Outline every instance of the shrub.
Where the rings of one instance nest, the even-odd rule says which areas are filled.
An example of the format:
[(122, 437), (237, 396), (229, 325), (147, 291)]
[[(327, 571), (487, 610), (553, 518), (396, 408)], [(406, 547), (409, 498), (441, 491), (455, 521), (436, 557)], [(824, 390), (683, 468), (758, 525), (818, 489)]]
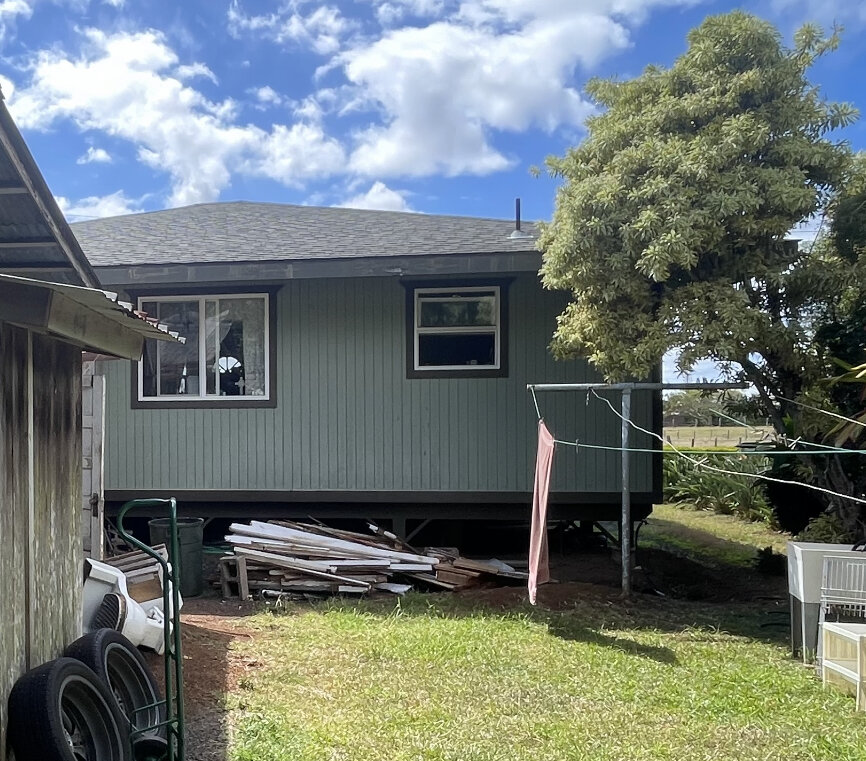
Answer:
[(797, 537), (799, 541), (837, 543), (852, 543), (858, 538), (852, 536), (846, 529), (841, 519), (836, 515), (828, 513), (822, 513), (810, 521), (806, 527)]
[(733, 515), (746, 520), (772, 522), (773, 514), (768, 502), (763, 484), (752, 476), (766, 471), (769, 462), (764, 458), (736, 453), (723, 453), (707, 455), (693, 455), (684, 450), (690, 457), (712, 467), (743, 473), (738, 475), (717, 472), (698, 465), (673, 452), (664, 452), (664, 497), (666, 502), (690, 504), (697, 509)]

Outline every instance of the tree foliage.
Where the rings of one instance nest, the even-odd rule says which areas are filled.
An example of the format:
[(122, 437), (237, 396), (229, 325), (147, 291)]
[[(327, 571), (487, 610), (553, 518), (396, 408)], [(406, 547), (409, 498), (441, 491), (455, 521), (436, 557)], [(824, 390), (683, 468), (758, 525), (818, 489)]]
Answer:
[(709, 425), (732, 426), (737, 425), (737, 421), (750, 424), (757, 423), (762, 425), (765, 421), (760, 414), (756, 415), (752, 399), (741, 392), (734, 390), (722, 392), (702, 392), (698, 390), (686, 390), (673, 392), (663, 399), (663, 412), (665, 417), (677, 416), (683, 419), (685, 424), (698, 426)]
[(560, 317), (552, 347), (559, 356), (585, 355), (611, 380), (647, 376), (668, 349), (680, 349), (680, 368), (687, 369), (702, 357), (720, 362), (733, 377), (753, 381), (777, 429), (783, 432), (789, 412), (782, 399), (793, 398), (823, 372), (825, 361), (815, 343), (816, 321), (836, 309), (864, 279), (862, 257), (827, 246), (799, 248), (787, 235), (797, 223), (824, 213), (850, 175), (853, 157), (847, 144), (831, 139), (830, 133), (857, 118), (852, 106), (825, 101), (806, 76), (815, 59), (838, 46), (837, 33), (827, 36), (812, 25), (802, 27), (788, 48), (773, 25), (745, 12), (710, 17), (688, 35), (689, 49), (668, 69), (650, 67), (630, 81), (592, 80), (586, 88), (602, 110), (587, 121), (588, 137), (564, 156), (547, 160), (551, 172), (562, 179), (552, 221), (542, 229), (543, 281), (548, 288), (571, 290), (574, 298)]

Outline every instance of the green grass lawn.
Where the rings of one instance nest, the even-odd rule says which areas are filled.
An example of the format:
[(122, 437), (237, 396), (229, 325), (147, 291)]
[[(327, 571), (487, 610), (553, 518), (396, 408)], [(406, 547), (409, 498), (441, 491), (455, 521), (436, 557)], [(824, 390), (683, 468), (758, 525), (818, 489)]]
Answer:
[[(823, 760), (850, 761), (866, 759), (866, 714), (856, 714), (852, 698), (822, 688), (812, 672), (787, 657), (784, 628), (762, 628), (761, 603), (713, 605), (642, 596), (626, 604), (607, 591), (592, 592), (575, 585), (575, 597), (552, 611), (490, 595), (412, 595), (403, 600), (333, 601), (265, 611), (238, 623), (253, 636), (233, 642), (231, 657), (252, 665), (226, 700), (231, 728), (228, 757), (234, 761), (417, 761), (426, 759), (448, 761), (542, 761), (672, 759), (679, 761)], [(694, 541), (700, 532), (740, 545), (767, 546), (767, 535), (708, 516), (666, 508), (654, 538), (661, 543), (678, 534)]]

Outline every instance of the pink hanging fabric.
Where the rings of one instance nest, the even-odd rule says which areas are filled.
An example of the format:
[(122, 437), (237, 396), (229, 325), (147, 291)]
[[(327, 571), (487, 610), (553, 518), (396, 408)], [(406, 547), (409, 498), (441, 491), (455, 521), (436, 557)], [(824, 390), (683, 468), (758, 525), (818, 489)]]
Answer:
[(535, 605), (538, 585), (549, 581), (548, 553), (546, 519), (550, 477), (554, 448), (554, 439), (544, 422), (540, 419), (538, 429), (538, 447), (534, 485), (529, 560), (529, 574), (528, 587), (530, 604)]

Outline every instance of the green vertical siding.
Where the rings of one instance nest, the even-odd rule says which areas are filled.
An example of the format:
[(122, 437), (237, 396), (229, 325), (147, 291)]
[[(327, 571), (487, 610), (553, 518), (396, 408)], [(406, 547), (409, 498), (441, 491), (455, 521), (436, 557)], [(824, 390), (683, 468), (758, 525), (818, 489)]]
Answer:
[[(106, 474), (107, 489), (188, 489), (500, 491), (524, 492), (531, 489), (537, 419), (525, 383), (598, 380), (584, 361), (556, 362), (546, 350), (564, 297), (541, 290), (534, 275), (518, 276), (509, 288), (508, 378), (406, 379), (405, 291), (396, 278), (301, 280), (288, 282), (277, 294), (278, 402), (276, 409), (130, 409), (130, 375), (126, 363), (108, 363)], [(557, 438), (614, 446), (619, 444), (620, 421), (603, 404), (582, 394), (540, 394), (542, 412)], [(554, 490), (614, 492), (619, 490), (619, 453), (560, 447), (554, 464)], [(651, 491), (650, 456), (636, 456), (632, 466), (634, 491)], [(650, 394), (635, 393), (636, 420), (644, 426), (651, 424)], [(635, 446), (649, 446), (647, 436), (635, 435)], [(618, 394), (608, 395), (618, 407)]]

